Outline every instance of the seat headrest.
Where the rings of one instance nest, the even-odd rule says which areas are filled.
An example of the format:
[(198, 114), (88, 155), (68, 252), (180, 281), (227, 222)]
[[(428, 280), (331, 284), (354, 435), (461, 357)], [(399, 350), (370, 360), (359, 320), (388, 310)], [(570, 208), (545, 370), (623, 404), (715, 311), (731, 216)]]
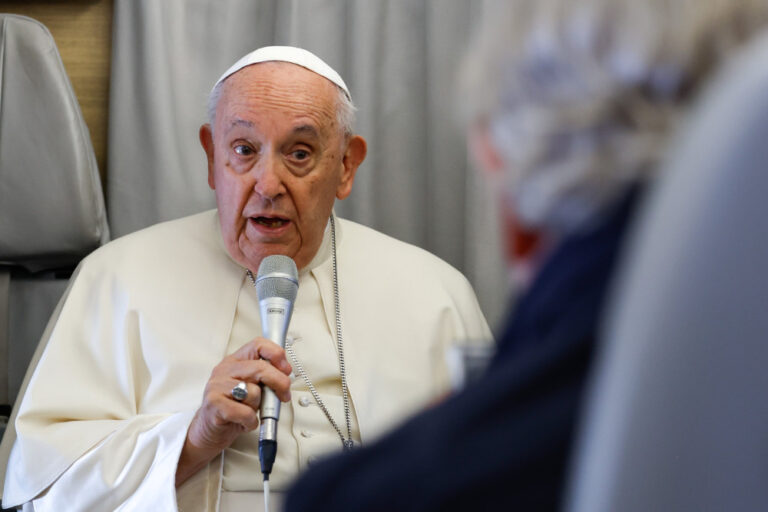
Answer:
[(89, 133), (54, 41), (49, 31), (39, 22), (23, 16), (0, 14), (0, 264), (19, 265), (34, 269), (55, 268), (70, 265), (107, 240), (109, 236), (101, 184)]

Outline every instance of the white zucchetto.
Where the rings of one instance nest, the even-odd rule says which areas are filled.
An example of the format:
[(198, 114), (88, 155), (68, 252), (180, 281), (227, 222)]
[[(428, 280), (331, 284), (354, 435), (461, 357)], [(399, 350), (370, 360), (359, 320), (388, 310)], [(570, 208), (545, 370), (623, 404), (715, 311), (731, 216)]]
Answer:
[(351, 101), (351, 95), (344, 81), (338, 73), (320, 58), (305, 49), (288, 46), (267, 46), (255, 50), (242, 57), (225, 72), (215, 84), (214, 88), (228, 77), (245, 67), (259, 63), (273, 61), (292, 63), (303, 67), (329, 80), (341, 88)]

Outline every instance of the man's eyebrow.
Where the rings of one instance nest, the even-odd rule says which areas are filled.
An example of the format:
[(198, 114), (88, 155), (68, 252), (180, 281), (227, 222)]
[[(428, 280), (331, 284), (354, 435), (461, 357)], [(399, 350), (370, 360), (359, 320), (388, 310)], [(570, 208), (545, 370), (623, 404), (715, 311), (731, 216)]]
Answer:
[(249, 121), (237, 118), (239, 119), (234, 119), (230, 124), (226, 131), (228, 132), (230, 131), (234, 128), (238, 126), (244, 126), (248, 128), (252, 128), (254, 124), (250, 121)]
[(296, 127), (291, 131), (295, 134), (305, 134), (313, 136), (319, 139), (320, 135), (319, 132), (314, 126), (308, 124), (304, 124)]

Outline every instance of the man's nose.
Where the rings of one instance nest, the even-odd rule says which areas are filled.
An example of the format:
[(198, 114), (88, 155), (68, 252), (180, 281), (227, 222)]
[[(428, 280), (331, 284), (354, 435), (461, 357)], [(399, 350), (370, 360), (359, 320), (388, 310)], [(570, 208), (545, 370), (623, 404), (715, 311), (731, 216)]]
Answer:
[(264, 198), (273, 199), (284, 193), (284, 185), (281, 178), (283, 171), (281, 159), (273, 155), (267, 154), (262, 157), (256, 166), (255, 171), (255, 176), (254, 191)]

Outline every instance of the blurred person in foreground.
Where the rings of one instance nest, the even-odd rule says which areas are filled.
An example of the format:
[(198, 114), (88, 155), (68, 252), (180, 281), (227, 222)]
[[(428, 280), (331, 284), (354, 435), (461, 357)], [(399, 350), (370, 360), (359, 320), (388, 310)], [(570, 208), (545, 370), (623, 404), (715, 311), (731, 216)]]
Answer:
[[(445, 354), (455, 342), (490, 340), (490, 333), (469, 283), (459, 272), (429, 253), (333, 215), (334, 202), (350, 195), (355, 174), (366, 153), (366, 141), (352, 131), (354, 108), (346, 84), (330, 66), (306, 50), (290, 47), (264, 47), (245, 56), (224, 73), (210, 93), (209, 121), (198, 132), (208, 163), (207, 181), (216, 195), (217, 209), (145, 229), (111, 242), (85, 258), (73, 278), (43, 354), (20, 404), (16, 425), (18, 436), (10, 458), (3, 504), (43, 510), (258, 510), (264, 505), (258, 448), (261, 384), (269, 385), (284, 402), (278, 427), (278, 450), (270, 481), (277, 494), (319, 455), (367, 442), (447, 390), (450, 384)], [(290, 256), (298, 268), (299, 285), (285, 349), (263, 337), (254, 279), (263, 258), (273, 255)]]
[(628, 225), (667, 148), (671, 133), (680, 126), (693, 99), (714, 70), (768, 22), (768, 0), (529, 0), (499, 2), (490, 8), (463, 66), (463, 95), (472, 151), (500, 194), (511, 272), (525, 290), (502, 332), (497, 353), (485, 375), (462, 392), (413, 419), (371, 447), (325, 461), (304, 474), (289, 493), (286, 508), (289, 512), (317, 510), (373, 511), (396, 510), (557, 510), (560, 506), (575, 429), (595, 347), (596, 334), (606, 292)]

